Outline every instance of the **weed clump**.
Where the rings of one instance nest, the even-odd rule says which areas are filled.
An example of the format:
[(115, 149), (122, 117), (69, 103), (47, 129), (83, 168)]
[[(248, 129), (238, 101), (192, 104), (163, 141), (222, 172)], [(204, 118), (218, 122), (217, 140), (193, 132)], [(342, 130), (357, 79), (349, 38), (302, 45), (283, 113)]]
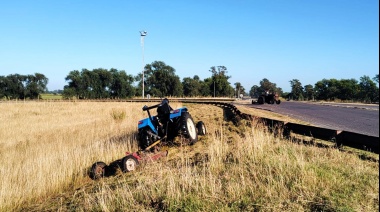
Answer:
[(112, 109), (111, 113), (111, 117), (117, 122), (121, 122), (126, 118), (126, 114), (125, 110), (117, 109)]

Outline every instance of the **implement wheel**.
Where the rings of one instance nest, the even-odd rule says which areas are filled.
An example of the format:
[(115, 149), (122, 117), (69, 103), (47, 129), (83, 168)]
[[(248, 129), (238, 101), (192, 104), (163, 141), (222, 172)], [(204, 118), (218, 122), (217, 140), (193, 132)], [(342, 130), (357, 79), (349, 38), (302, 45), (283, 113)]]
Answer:
[(94, 180), (101, 178), (103, 178), (105, 175), (107, 165), (103, 162), (99, 161), (101, 162), (97, 162), (92, 165), (90, 173), (90, 177)]
[(137, 159), (133, 156), (132, 155), (129, 155), (125, 156), (122, 160), (122, 170), (123, 172), (127, 172), (134, 171), (137, 167), (139, 163)]

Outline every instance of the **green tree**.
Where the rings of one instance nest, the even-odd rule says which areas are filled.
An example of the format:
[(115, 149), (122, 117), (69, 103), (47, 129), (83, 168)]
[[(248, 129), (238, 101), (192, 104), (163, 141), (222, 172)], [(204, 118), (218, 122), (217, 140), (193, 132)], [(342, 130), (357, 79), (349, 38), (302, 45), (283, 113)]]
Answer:
[(37, 83), (36, 83), (33, 75), (27, 75), (27, 83), (25, 87), (25, 98), (36, 99), (39, 97), (39, 93)]
[(183, 95), (183, 91), (182, 84), (179, 78), (175, 73), (175, 69), (161, 61), (154, 61), (154, 62), (145, 66), (146, 73), (145, 74), (146, 84), (145, 86), (147, 93), (153, 96), (157, 96), (161, 97), (168, 96), (176, 96), (178, 97)]
[[(75, 98), (81, 99), (85, 97), (84, 92), (86, 91), (85, 87), (86, 87), (85, 83), (83, 81), (81, 74), (82, 73), (77, 70), (73, 70), (66, 76), (65, 80), (68, 81), (68, 85), (66, 86), (64, 86), (64, 92), (66, 98), (69, 98), (69, 94), (71, 95), (73, 94), (77, 97)], [(66, 91), (67, 92), (65, 92), (65, 90), (70, 89), (70, 92)]]
[(240, 98), (240, 94), (244, 94), (243, 95), (245, 94), (245, 90), (243, 86), (242, 86), (240, 82), (237, 82), (233, 85), (235, 85), (236, 97)]
[(91, 95), (95, 98), (109, 98), (109, 92), (112, 80), (112, 74), (108, 70), (101, 68), (97, 68), (99, 69), (94, 69), (91, 73), (91, 87), (93, 88), (92, 91), (93, 94)]
[(308, 84), (309, 85), (304, 86), (304, 89), (305, 95), (304, 95), (307, 100), (314, 100), (315, 96), (315, 94), (314, 89), (312, 85)]
[(234, 94), (234, 90), (233, 88), (228, 81), (229, 77), (231, 76), (227, 76), (227, 68), (224, 66), (212, 66), (209, 71), (212, 73), (212, 83), (210, 86), (210, 91), (214, 91), (212, 96), (221, 97), (232, 97)]
[(283, 92), (281, 88), (277, 88), (277, 87), (276, 83), (272, 83), (271, 81), (266, 78), (263, 78), (259, 83), (260, 86), (256, 85), (252, 86), (250, 92), (250, 96), (255, 97), (257, 97), (267, 92), (272, 93), (277, 93), (280, 97), (283, 93)]
[(81, 80), (80, 91), (80, 99), (95, 99), (96, 97), (96, 90), (97, 90), (96, 86), (96, 82), (97, 78), (93, 72), (87, 69), (82, 69), (82, 71), (80, 73)]
[(338, 81), (337, 90), (338, 88), (337, 94), (337, 98), (343, 100), (356, 100), (358, 96), (359, 90), (359, 88), (358, 81), (354, 79), (342, 79)]
[(127, 75), (124, 71), (119, 72), (118, 70), (112, 68), (109, 72), (107, 69), (99, 68), (91, 71), (87, 69), (84, 69), (80, 72), (76, 70), (70, 72), (66, 79), (68, 81), (68, 85), (64, 87), (63, 93), (65, 98), (71, 98), (75, 96), (80, 99), (89, 99), (112, 98), (124, 98), (132, 96), (135, 94), (135, 90), (133, 86), (134, 79), (131, 75)]
[(339, 81), (336, 79), (331, 79), (329, 80), (328, 89), (328, 97), (330, 100), (334, 100), (338, 97), (339, 93)]
[(271, 82), (266, 78), (265, 78), (260, 81), (260, 91), (263, 93), (267, 91), (270, 91), (268, 92), (273, 93), (277, 91), (276, 84)]
[(25, 79), (26, 79), (25, 90), (25, 96), (26, 98), (35, 99), (39, 98), (40, 94), (47, 91), (46, 87), (48, 82), (48, 80), (44, 75), (39, 73), (35, 73), (35, 75), (27, 75)]
[[(341, 81), (334, 79), (324, 79), (322, 80), (317, 82), (315, 85), (316, 96), (318, 100), (335, 100), (336, 98), (341, 99), (347, 99), (351, 98), (345, 95), (350, 92), (347, 90), (345, 91), (342, 86), (348, 85), (348, 84), (353, 82), (351, 81)], [(354, 90), (354, 88), (355, 87), (349, 88)], [(347, 88), (344, 89), (350, 89), (348, 88)], [(353, 90), (351, 91), (354, 92)]]
[(363, 75), (360, 79), (359, 87), (360, 89), (359, 93), (362, 101), (371, 103), (380, 101), (379, 100), (379, 89), (369, 76)]
[(316, 85), (315, 83), (315, 88), (316, 96), (317, 100), (328, 100), (328, 96), (329, 96), (328, 92), (328, 88), (329, 80), (327, 79), (322, 79), (321, 81), (317, 81)]
[(7, 76), (8, 80), (8, 87), (9, 99), (25, 99), (25, 92), (26, 80), (26, 76), (17, 74), (12, 74)]
[(303, 98), (303, 88), (301, 83), (298, 79), (294, 79), (290, 81), (289, 80), (291, 87), (291, 92), (294, 100), (303, 100), (304, 96)]
[(72, 98), (77, 97), (77, 93), (75, 88), (71, 87), (68, 86), (70, 85), (65, 85), (62, 93), (62, 98), (65, 99), (74, 99)]
[(249, 93), (250, 96), (255, 98), (259, 97), (259, 96), (262, 92), (259, 86), (255, 85), (253, 85), (250, 90)]
[(333, 79), (324, 79), (316, 83), (315, 86), (316, 95), (318, 100), (333, 100), (337, 99), (344, 100), (361, 101), (370, 102), (377, 101), (378, 97), (378, 89), (375, 83), (367, 76), (360, 77), (360, 81), (359, 85), (357, 80), (353, 79), (343, 79), (339, 80)]
[(109, 90), (110, 90), (110, 96), (113, 98), (122, 98), (131, 97), (135, 95), (135, 89), (132, 85), (134, 81), (134, 79), (132, 75), (127, 75), (125, 71), (119, 71), (116, 69), (111, 69), (110, 72), (112, 76), (111, 79), (112, 79)]
[(47, 85), (49, 80), (48, 79), (44, 74), (39, 73), (35, 73), (35, 78), (37, 82), (38, 89), (42, 92), (47, 92)]
[(182, 82), (183, 90), (185, 96), (191, 96), (193, 97), (202, 95), (201, 94), (201, 88), (202, 84), (200, 80), (198, 75), (196, 75), (192, 78), (188, 77), (183, 78)]
[(8, 100), (9, 98), (9, 94), (10, 96), (8, 89), (9, 81), (8, 83), (8, 78), (4, 76), (0, 76), (0, 99), (4, 98), (4, 97)]
[(34, 99), (39, 97), (41, 93), (46, 91), (46, 87), (48, 80), (44, 75), (39, 73), (35, 73), (34, 75), (27, 75), (13, 74), (6, 76), (0, 76), (0, 98), (13, 99), (24, 99), (28, 98), (30, 99)]
[(213, 87), (213, 80), (210, 76), (210, 78), (207, 78), (202, 81), (200, 81), (201, 86), (200, 90), (201, 96), (209, 97), (213, 96), (211, 97), (215, 96), (213, 95), (214, 89), (211, 90), (210, 88)]
[(379, 83), (379, 74), (378, 74), (372, 79), (376, 82)]
[(276, 87), (276, 92), (279, 96), (283, 96), (284, 92), (283, 92), (282, 88), (278, 87)]

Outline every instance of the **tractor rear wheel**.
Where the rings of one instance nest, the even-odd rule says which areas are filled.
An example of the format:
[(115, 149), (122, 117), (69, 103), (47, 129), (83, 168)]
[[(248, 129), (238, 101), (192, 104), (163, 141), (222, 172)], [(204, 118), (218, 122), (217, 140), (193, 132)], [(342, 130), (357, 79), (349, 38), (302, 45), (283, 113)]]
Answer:
[(263, 96), (260, 96), (258, 99), (258, 103), (260, 104), (264, 104), (265, 100)]
[(129, 155), (125, 156), (122, 160), (122, 171), (124, 172), (128, 172), (132, 171), (136, 169), (139, 163), (137, 159), (133, 156), (132, 155)]
[(90, 177), (94, 180), (104, 177), (105, 175), (107, 165), (103, 162), (99, 161), (101, 162), (97, 162), (92, 165), (90, 173)]
[(194, 122), (190, 114), (186, 112), (184, 113), (183, 113), (181, 118), (182, 120), (182, 131), (185, 136), (190, 142), (191, 145), (197, 142), (198, 138), (198, 136)]
[(205, 135), (207, 132), (206, 127), (204, 123), (205, 122), (199, 121), (196, 126), (198, 131), (198, 135)]

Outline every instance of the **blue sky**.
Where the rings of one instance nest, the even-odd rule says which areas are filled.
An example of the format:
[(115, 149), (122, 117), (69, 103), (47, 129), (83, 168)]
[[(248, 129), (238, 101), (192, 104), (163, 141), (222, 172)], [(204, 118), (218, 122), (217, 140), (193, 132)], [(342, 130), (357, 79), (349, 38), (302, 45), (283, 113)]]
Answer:
[(0, 0), (0, 75), (42, 73), (49, 79), (48, 90), (62, 89), (67, 84), (65, 78), (71, 70), (75, 70), (100, 68), (124, 70), (134, 76), (141, 72), (143, 64), (143, 56), (139, 30), (144, 30), (148, 32), (144, 42), (144, 62), (162, 61), (174, 68), (181, 79), (198, 75), (202, 80), (211, 76), (210, 66), (226, 66), (231, 85), (239, 81), (247, 91), (265, 78), (276, 84), (286, 92), (290, 90), (290, 80), (297, 79), (304, 85), (313, 84), (322, 79), (359, 79), (364, 75), (372, 77), (379, 73), (379, 0), (373, 0), (177, 0), (146, 0), (142, 1), (116, 0), (101, 1), (97, 0), (16, 0), (12, 1)]

